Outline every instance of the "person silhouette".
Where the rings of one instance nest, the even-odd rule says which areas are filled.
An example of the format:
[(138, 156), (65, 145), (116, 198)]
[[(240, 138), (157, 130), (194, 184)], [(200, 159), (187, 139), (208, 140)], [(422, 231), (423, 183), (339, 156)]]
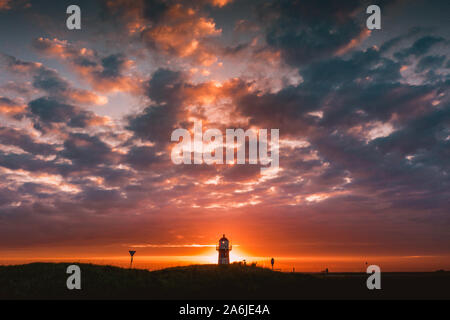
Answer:
[(273, 270), (275, 260), (274, 259), (273, 257), (271, 260), (272, 270)]

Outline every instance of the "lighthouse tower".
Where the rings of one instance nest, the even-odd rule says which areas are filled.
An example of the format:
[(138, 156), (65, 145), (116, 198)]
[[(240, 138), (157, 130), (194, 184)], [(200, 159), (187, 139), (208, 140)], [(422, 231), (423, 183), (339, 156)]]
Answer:
[(220, 265), (225, 264), (229, 264), (229, 251), (231, 251), (232, 247), (228, 240), (223, 233), (223, 237), (219, 240), (219, 244), (216, 246), (216, 250), (219, 252), (218, 257), (218, 264)]

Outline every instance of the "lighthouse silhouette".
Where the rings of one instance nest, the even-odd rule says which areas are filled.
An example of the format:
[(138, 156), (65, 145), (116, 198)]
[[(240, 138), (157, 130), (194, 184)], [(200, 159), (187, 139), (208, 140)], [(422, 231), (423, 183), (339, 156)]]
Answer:
[(229, 251), (231, 251), (232, 247), (228, 240), (223, 233), (223, 237), (219, 240), (219, 244), (215, 247), (218, 252), (218, 264), (220, 265), (229, 264)]

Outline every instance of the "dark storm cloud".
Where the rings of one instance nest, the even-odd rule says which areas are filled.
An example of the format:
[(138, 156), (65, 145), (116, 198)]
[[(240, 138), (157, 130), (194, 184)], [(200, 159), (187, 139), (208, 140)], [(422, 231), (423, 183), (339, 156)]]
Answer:
[[(349, 189), (369, 194), (377, 191), (378, 196), (374, 196), (381, 202), (389, 205), (391, 201), (398, 201), (401, 199), (415, 198), (413, 194), (419, 194), (423, 192), (429, 196), (435, 195), (440, 196), (444, 194), (448, 194), (448, 190), (441, 187), (448, 185), (449, 179), (444, 176), (440, 176), (439, 172), (445, 169), (442, 162), (436, 168), (428, 167), (424, 167), (419, 164), (412, 165), (402, 156), (376, 149), (376, 144), (365, 145), (362, 141), (346, 136), (342, 136), (330, 135), (319, 139), (315, 139), (314, 144), (323, 158), (328, 161), (332, 160), (331, 167), (326, 170), (331, 172), (340, 168), (345, 168), (353, 179)], [(442, 206), (436, 205), (434, 210), (442, 210)]]
[[(332, 192), (344, 190), (360, 193), (373, 194), (367, 204), (373, 205), (374, 198), (383, 204), (383, 208), (399, 208), (403, 206), (409, 210), (419, 210), (423, 208), (440, 212), (447, 206), (442, 199), (449, 195), (448, 160), (448, 105), (445, 98), (449, 90), (448, 84), (440, 77), (428, 78), (426, 83), (412, 85), (405, 82), (401, 72), (403, 60), (407, 58), (416, 59), (417, 65), (414, 72), (438, 72), (445, 60), (446, 56), (424, 56), (436, 44), (443, 44), (445, 40), (441, 37), (423, 36), (406, 49), (399, 49), (392, 59), (382, 54), (389, 48), (399, 45), (402, 40), (416, 36), (418, 32), (411, 32), (407, 37), (388, 40), (382, 50), (372, 48), (355, 52), (347, 58), (333, 57), (333, 46), (310, 59), (300, 48), (294, 48), (292, 52), (305, 54), (300, 62), (289, 56), (289, 48), (281, 46), (282, 42), (271, 43), (284, 51), (286, 61), (295, 65), (301, 65), (300, 73), (303, 79), (302, 84), (285, 88), (276, 93), (247, 93), (235, 99), (237, 110), (256, 126), (280, 128), (281, 135), (305, 139), (312, 144), (303, 151), (317, 152), (313, 161), (292, 161), (309, 155), (294, 155), (291, 151), (288, 157), (279, 159), (287, 174), (281, 174), (281, 188), (294, 194)], [(390, 123), (394, 132), (387, 132), (385, 137), (371, 138), (366, 135), (374, 122), (381, 124)], [(289, 177), (293, 174), (302, 175), (302, 180), (293, 183)], [(331, 201), (338, 203), (345, 198), (335, 197)], [(405, 204), (412, 198), (417, 206)], [(436, 203), (427, 200), (436, 196)], [(442, 101), (436, 106), (440, 96)], [(319, 110), (322, 116), (316, 116)]]
[(359, 51), (352, 54), (350, 58), (345, 59), (339, 57), (327, 59), (308, 65), (301, 73), (304, 79), (305, 86), (315, 89), (330, 90), (356, 83), (359, 87), (363, 87), (364, 81), (370, 79), (369, 84), (375, 82), (389, 82), (401, 79), (400, 70), (401, 66), (398, 62), (382, 56), (377, 50), (370, 48), (363, 52)]
[(422, 32), (423, 32), (427, 31), (422, 29), (424, 28), (416, 27), (411, 27), (409, 31), (405, 33), (398, 36), (396, 36), (384, 42), (380, 47), (380, 52), (386, 52), (399, 45), (401, 42), (416, 36)]
[(119, 156), (111, 150), (112, 149), (97, 137), (86, 134), (76, 133), (72, 133), (64, 142), (64, 149), (61, 153), (61, 155), (68, 159), (72, 160), (75, 164), (85, 166), (85, 165), (92, 166), (102, 164), (106, 165), (115, 163), (119, 160)]
[[(428, 152), (439, 151), (434, 148), (443, 150), (449, 145), (449, 141), (445, 140), (447, 134), (450, 127), (450, 110), (448, 107), (443, 109), (433, 110), (420, 117), (412, 119), (410, 122), (406, 123), (402, 129), (398, 130), (387, 137), (376, 139), (373, 143), (377, 149), (381, 150), (385, 153), (396, 152), (403, 156), (416, 154), (418, 152)], [(431, 161), (437, 161), (448, 169), (449, 163), (446, 162), (443, 154), (437, 157), (437, 153), (430, 158)], [(439, 145), (443, 146), (440, 149)]]
[(105, 0), (100, 0), (101, 10), (101, 16), (105, 19), (124, 19), (128, 16), (134, 14), (141, 13), (148, 19), (152, 21), (157, 22), (167, 10), (169, 7), (169, 1), (157, 0), (133, 1), (121, 1), (116, 3)]
[[(106, 100), (94, 93), (94, 92), (82, 89), (78, 89), (71, 85), (69, 81), (60, 76), (56, 70), (48, 68), (39, 63), (29, 62), (23, 61), (14, 57), (0, 54), (0, 63), (4, 65), (8, 71), (17, 74), (28, 76), (32, 78), (32, 87), (46, 93), (47, 95), (62, 101), (86, 104), (103, 104)], [(25, 93), (29, 93), (30, 89), (23, 86), (21, 87), (16, 85), (15, 88)]]
[(428, 94), (433, 94), (435, 88), (428, 86), (414, 86), (395, 83), (379, 83), (371, 85), (366, 88), (360, 88), (357, 86), (352, 86), (340, 90), (335, 94), (333, 94), (334, 102), (333, 106), (327, 107), (326, 106), (324, 116), (321, 123), (324, 127), (331, 127), (343, 129), (347, 129), (362, 123), (379, 120), (384, 122), (390, 120), (395, 114), (397, 118), (396, 122), (401, 122), (416, 115), (423, 113), (424, 108), (431, 106), (431, 101), (423, 101)]
[(8, 145), (20, 147), (20, 148), (29, 153), (34, 154), (50, 155), (55, 153), (55, 146), (51, 144), (40, 143), (36, 141), (32, 138), (26, 133), (17, 129), (2, 127), (0, 127), (0, 143), (4, 145)]
[(148, 96), (153, 100), (159, 103), (163, 102), (172, 101), (179, 101), (182, 87), (185, 80), (181, 72), (177, 72), (166, 69), (158, 69), (152, 76), (151, 80), (149, 82)]
[(148, 85), (148, 97), (157, 103), (145, 108), (142, 113), (135, 116), (129, 116), (129, 122), (128, 129), (135, 133), (136, 137), (156, 143), (158, 146), (165, 145), (170, 142), (170, 135), (173, 130), (180, 112), (183, 106), (183, 96), (184, 78), (180, 72), (176, 72), (165, 69), (158, 69), (153, 75)]
[(2, 206), (10, 203), (14, 201), (17, 197), (16, 193), (12, 190), (7, 188), (0, 188), (0, 206)]
[[(380, 192), (379, 201), (387, 203), (390, 207), (394, 203), (407, 202), (407, 198), (416, 201), (426, 201), (431, 197), (441, 198), (448, 194), (449, 179), (446, 173), (448, 169), (448, 141), (437, 138), (448, 124), (448, 112), (441, 110), (414, 119), (404, 125), (404, 129), (399, 130), (386, 137), (376, 139), (367, 144), (357, 139), (343, 135), (335, 134), (326, 135), (322, 138), (317, 137), (311, 141), (323, 159), (331, 163), (329, 170), (335, 168), (345, 168), (353, 180), (349, 188), (356, 190), (370, 192)], [(445, 210), (441, 202), (437, 202), (431, 207), (435, 210)], [(419, 207), (410, 206), (408, 210), (419, 210)], [(406, 159), (406, 155), (414, 155), (411, 160)]]
[[(274, 94), (268, 94), (250, 93), (237, 99), (238, 109), (244, 116), (251, 116), (251, 122), (266, 127), (270, 125), (283, 128), (282, 134), (303, 134), (320, 126), (326, 128), (348, 129), (359, 124), (377, 120), (386, 121), (390, 119), (394, 113), (398, 116), (398, 121), (423, 112), (426, 107), (431, 105), (431, 101), (424, 100), (426, 96), (435, 93), (438, 86), (428, 85), (410, 85), (398, 82), (401, 78), (400, 69), (402, 64), (382, 56), (375, 49), (369, 49), (364, 52), (355, 52), (349, 59), (337, 58), (325, 59), (309, 65), (301, 72), (304, 81), (298, 86), (285, 88)], [(309, 114), (314, 111), (323, 111), (323, 117), (319, 119)]]
[(129, 181), (135, 177), (134, 173), (124, 169), (115, 168), (107, 166), (101, 166), (95, 169), (92, 173), (103, 178), (105, 185), (110, 186), (123, 187), (124, 185), (128, 185)]
[(238, 182), (251, 181), (260, 176), (260, 166), (253, 166), (237, 165), (228, 167), (220, 173), (223, 177), (224, 181), (231, 182)]
[(13, 106), (17, 104), (16, 103), (10, 99), (6, 97), (0, 97), (0, 104), (9, 106)]
[(147, 0), (145, 1), (144, 2), (143, 13), (144, 17), (151, 21), (157, 24), (168, 10), (172, 1), (154, 0)]
[(446, 59), (446, 56), (441, 55), (443, 56), (427, 56), (422, 58), (418, 63), (416, 67), (416, 72), (422, 72), (427, 69), (437, 69), (441, 67)]
[(93, 113), (89, 111), (86, 111), (75, 106), (60, 102), (53, 98), (47, 97), (43, 97), (32, 101), (28, 104), (31, 118), (34, 120), (35, 127), (40, 130), (44, 130), (51, 129), (54, 124), (66, 124), (70, 127), (77, 128), (85, 128), (89, 126), (91, 121), (95, 120), (97, 116)]
[(38, 73), (34, 76), (33, 81), (33, 86), (38, 89), (41, 89), (49, 93), (54, 95), (58, 95), (68, 90), (70, 86), (68, 82), (64, 80), (58, 75), (56, 71), (48, 69), (41, 68)]
[(0, 166), (10, 169), (15, 170), (21, 169), (26, 171), (33, 172), (43, 172), (51, 174), (55, 174), (59, 173), (60, 166), (53, 161), (48, 161), (36, 159), (34, 155), (29, 154), (25, 154), (7, 153), (0, 151)]
[(46, 194), (47, 188), (41, 185), (42, 184), (28, 182), (21, 185), (18, 189), (18, 191), (22, 194), (26, 194), (35, 195), (41, 198), (49, 197), (51, 196), (50, 194)]
[(75, 197), (75, 201), (81, 204), (81, 206), (90, 210), (94, 209), (100, 212), (107, 208), (113, 206), (116, 208), (123, 208), (127, 207), (129, 203), (124, 198), (120, 190), (109, 190), (98, 188), (90, 187), (86, 187), (83, 192), (79, 194)]
[(103, 67), (103, 69), (101, 72), (101, 76), (106, 77), (114, 78), (119, 76), (123, 70), (126, 62), (125, 56), (122, 54), (114, 54), (106, 57), (101, 60), (101, 63)]
[(364, 12), (363, 1), (282, 1), (271, 1), (261, 6), (260, 11), (261, 19), (266, 23), (266, 40), (269, 46), (280, 50), (285, 61), (295, 66), (305, 65), (312, 61), (332, 55), (351, 41), (359, 36), (365, 27), (353, 14), (357, 9)]
[[(146, 170), (152, 168), (153, 164), (162, 162), (162, 157), (156, 155), (157, 151), (154, 147), (134, 147), (129, 150), (126, 156), (126, 162), (130, 164), (134, 168), (138, 170)], [(170, 161), (170, 159), (164, 159), (164, 161)]]
[(314, 118), (307, 115), (307, 113), (318, 109), (319, 105), (320, 97), (313, 92), (309, 92), (300, 88), (288, 87), (275, 94), (271, 94), (259, 95), (258, 93), (241, 96), (237, 102), (238, 110), (245, 116), (251, 116), (250, 123), (264, 127), (283, 128), (280, 134), (298, 133), (296, 134), (306, 133), (309, 127), (309, 123), (314, 122)]
[[(256, 92), (237, 97), (238, 110), (245, 116), (251, 116), (251, 122), (265, 127), (271, 127), (283, 128), (280, 134), (306, 134), (310, 129), (314, 129), (314, 124), (329, 127), (336, 124), (348, 127), (372, 120), (388, 120), (394, 112), (405, 116), (411, 113), (410, 106), (418, 99), (434, 91), (434, 86), (413, 86), (399, 83), (401, 63), (382, 56), (377, 50), (370, 48), (363, 52), (357, 51), (347, 59), (336, 57), (315, 62), (305, 66), (301, 73), (303, 81), (300, 85), (287, 87), (276, 93), (261, 94)], [(309, 112), (320, 111), (324, 112), (322, 119), (312, 116)]]
[(444, 41), (444, 38), (440, 37), (430, 36), (425, 36), (415, 41), (412, 46), (406, 49), (404, 49), (394, 54), (395, 57), (401, 60), (407, 58), (412, 55), (416, 57), (426, 54), (433, 46), (439, 43)]

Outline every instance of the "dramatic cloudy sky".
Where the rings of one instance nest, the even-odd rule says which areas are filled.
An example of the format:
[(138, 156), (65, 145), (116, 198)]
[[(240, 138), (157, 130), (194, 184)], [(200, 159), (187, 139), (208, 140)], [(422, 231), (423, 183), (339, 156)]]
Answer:
[[(0, 0), (0, 254), (4, 257), (82, 256), (123, 253), (130, 246), (148, 255), (188, 255), (197, 253), (191, 244), (212, 245), (225, 232), (247, 255), (291, 257), (373, 257), (412, 257), (410, 264), (425, 265), (427, 258), (433, 258), (430, 268), (450, 267), (450, 96), (449, 1), (291, 1), (203, 0), (199, 1), (143, 0), (64, 1)], [(177, 128), (192, 128), (194, 120), (203, 120), (203, 128), (280, 128), (280, 168), (261, 174), (259, 165), (174, 165), (170, 159), (172, 131)], [(366, 29), (366, 6), (377, 3), (382, 9), (382, 29), (370, 31)], [(82, 14), (82, 30), (69, 31), (66, 27), (66, 7), (78, 3)]]

